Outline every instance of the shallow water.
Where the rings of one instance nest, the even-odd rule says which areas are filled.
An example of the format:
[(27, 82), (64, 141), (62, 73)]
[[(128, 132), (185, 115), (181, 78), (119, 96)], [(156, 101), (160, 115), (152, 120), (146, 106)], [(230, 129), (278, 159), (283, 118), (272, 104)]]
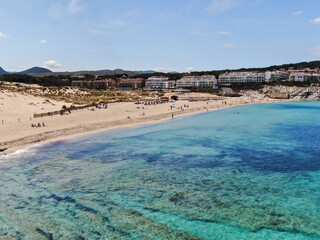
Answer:
[(320, 102), (295, 102), (290, 103), (267, 104), (244, 106), (187, 117), (159, 124), (142, 127), (109, 131), (32, 147), (17, 154), (0, 158), (0, 238), (11, 239), (232, 239), (320, 239)]

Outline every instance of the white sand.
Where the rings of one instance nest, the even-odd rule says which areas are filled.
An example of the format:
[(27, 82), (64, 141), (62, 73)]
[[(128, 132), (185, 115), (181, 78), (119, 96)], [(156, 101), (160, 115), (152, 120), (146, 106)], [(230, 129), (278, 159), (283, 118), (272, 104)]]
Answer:
[[(8, 91), (0, 91), (0, 146), (9, 147), (9, 150), (23, 147), (31, 144), (83, 133), (114, 128), (128, 126), (151, 123), (171, 118), (173, 112), (175, 117), (196, 112), (205, 112), (208, 110), (217, 110), (227, 107), (239, 105), (254, 103), (270, 102), (275, 101), (270, 99), (264, 100), (251, 100), (245, 97), (233, 98), (227, 98), (223, 99), (229, 104), (223, 104), (221, 100), (211, 101), (208, 103), (203, 101), (201, 102), (176, 101), (172, 111), (170, 108), (171, 103), (143, 106), (145, 105), (137, 105), (133, 103), (117, 103), (109, 104), (108, 109), (96, 109), (93, 111), (87, 109), (74, 111), (69, 115), (62, 116), (58, 115), (40, 118), (33, 118), (33, 113), (39, 113), (60, 110), (63, 105), (70, 105), (63, 102), (52, 101), (48, 102), (44, 98), (7, 92)], [(31, 127), (32, 123), (36, 124), (44, 122), (46, 126), (37, 128)], [(185, 105), (189, 105), (189, 108), (183, 107)], [(184, 110), (179, 109), (181, 106)]]

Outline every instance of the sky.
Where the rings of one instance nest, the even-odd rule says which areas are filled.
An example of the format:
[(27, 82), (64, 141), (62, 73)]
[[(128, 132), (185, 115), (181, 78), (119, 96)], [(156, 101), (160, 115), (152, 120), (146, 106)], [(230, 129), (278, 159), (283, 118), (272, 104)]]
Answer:
[(200, 71), (249, 67), (260, 67), (320, 59), (320, 0), (314, 0), (123, 0), (0, 0), (0, 66), (8, 71), (20, 71), (35, 66), (45, 67), (55, 71), (67, 71), (112, 69), (172, 71)]

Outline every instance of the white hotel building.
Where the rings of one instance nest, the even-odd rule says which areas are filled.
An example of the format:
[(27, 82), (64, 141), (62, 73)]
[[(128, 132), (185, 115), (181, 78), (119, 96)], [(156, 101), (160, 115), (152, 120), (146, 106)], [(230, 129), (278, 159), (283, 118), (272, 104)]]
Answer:
[(299, 82), (310, 81), (312, 77), (312, 74), (311, 73), (299, 72), (293, 72), (295, 73), (290, 73), (289, 80), (292, 81)]
[(159, 77), (156, 76), (148, 78), (145, 84), (145, 89), (148, 90), (155, 90), (170, 89), (174, 89), (175, 87), (175, 81), (173, 80), (169, 80), (169, 78), (167, 77)]
[(179, 88), (215, 88), (217, 85), (217, 81), (214, 75), (206, 75), (202, 76), (185, 76), (182, 78), (176, 81), (176, 87)]
[(242, 72), (241, 72), (236, 72), (232, 73), (228, 73), (219, 75), (218, 83), (239, 83), (258, 82), (264, 82), (265, 80), (265, 74), (263, 73)]
[(309, 81), (313, 80), (320, 81), (320, 73), (316, 73), (302, 72), (292, 72), (291, 74), (290, 72), (289, 80), (292, 81), (301, 82), (305, 81)]
[(278, 71), (268, 71), (264, 73), (248, 72), (237, 72), (221, 74), (218, 81), (220, 83), (244, 83), (253, 82), (257, 83), (275, 81), (281, 80), (285, 80), (288, 78), (288, 74), (286, 72)]
[(269, 71), (265, 72), (265, 81), (269, 82), (273, 81), (286, 80), (288, 79), (289, 75), (287, 72), (281, 71)]

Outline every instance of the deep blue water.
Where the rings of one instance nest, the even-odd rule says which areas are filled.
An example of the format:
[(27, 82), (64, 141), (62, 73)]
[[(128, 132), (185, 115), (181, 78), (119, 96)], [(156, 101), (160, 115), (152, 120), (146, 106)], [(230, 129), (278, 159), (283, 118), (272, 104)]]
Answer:
[(8, 156), (0, 157), (0, 238), (9, 239), (275, 239), (320, 239), (320, 102), (293, 102), (286, 103), (250, 105), (186, 117), (154, 125), (103, 132), (32, 147)]

